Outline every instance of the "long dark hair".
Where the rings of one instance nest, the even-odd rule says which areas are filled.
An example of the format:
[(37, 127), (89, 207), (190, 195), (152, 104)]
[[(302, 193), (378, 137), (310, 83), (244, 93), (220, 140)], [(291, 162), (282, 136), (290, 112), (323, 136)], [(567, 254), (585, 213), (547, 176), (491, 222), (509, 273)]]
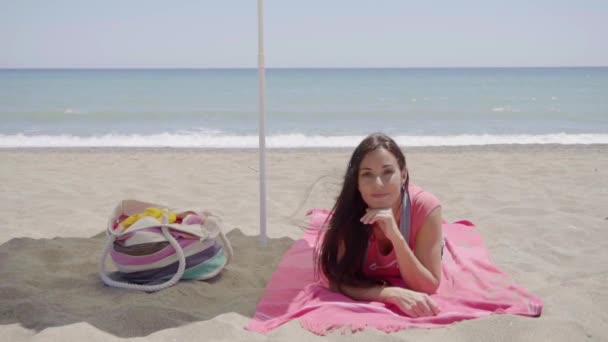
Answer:
[[(320, 270), (328, 281), (340, 289), (341, 285), (347, 285), (359, 287), (369, 286), (375, 283), (374, 279), (366, 278), (363, 273), (363, 264), (369, 238), (372, 232), (360, 222), (360, 218), (365, 214), (367, 206), (358, 189), (358, 175), (361, 162), (368, 153), (382, 147), (392, 153), (397, 160), (401, 172), (406, 168), (405, 156), (394, 140), (382, 133), (373, 133), (365, 138), (356, 148), (351, 157), (345, 175), (341, 191), (333, 208), (331, 217), (322, 241), (315, 250), (315, 263), (317, 276)], [(344, 247), (344, 256), (338, 261), (338, 247), (341, 243)], [(409, 182), (409, 174), (405, 185), (406, 189)]]

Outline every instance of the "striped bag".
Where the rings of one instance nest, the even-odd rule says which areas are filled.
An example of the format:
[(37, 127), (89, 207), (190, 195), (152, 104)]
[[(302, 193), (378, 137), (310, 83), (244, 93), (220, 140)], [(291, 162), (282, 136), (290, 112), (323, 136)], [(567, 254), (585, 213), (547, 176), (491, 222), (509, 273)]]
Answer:
[[(167, 288), (177, 283), (180, 279), (189, 280), (205, 280), (217, 276), (229, 262), (233, 255), (232, 247), (220, 227), (219, 217), (198, 210), (170, 209), (163, 205), (133, 200), (123, 200), (114, 210), (109, 220), (106, 232), (107, 241), (99, 262), (99, 273), (103, 282), (109, 286), (153, 292)], [(111, 278), (106, 271), (106, 260), (109, 254), (118, 271)]]

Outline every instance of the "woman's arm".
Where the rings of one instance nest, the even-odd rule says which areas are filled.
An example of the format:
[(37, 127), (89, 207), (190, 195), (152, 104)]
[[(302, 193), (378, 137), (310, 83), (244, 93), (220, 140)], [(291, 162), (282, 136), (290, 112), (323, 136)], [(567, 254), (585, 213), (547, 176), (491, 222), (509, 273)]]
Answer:
[(410, 289), (428, 294), (435, 293), (439, 285), (441, 277), (441, 242), (442, 236), (441, 229), (441, 207), (437, 207), (428, 215), (417, 236), (415, 251), (412, 251), (404, 237), (400, 232), (393, 215), (391, 209), (379, 209), (369, 210), (362, 219), (362, 223), (369, 224), (378, 223), (384, 234), (391, 242), (394, 248), (400, 271), (401, 276), (406, 284)]
[[(396, 287), (375, 286), (369, 287), (357, 287), (342, 285), (339, 290), (347, 296), (355, 300), (364, 301), (373, 301), (386, 303), (395, 305), (410, 317), (420, 317), (436, 315), (439, 313), (439, 308), (431, 298), (426, 294), (402, 288)], [(331, 287), (332, 290), (337, 290), (337, 286), (333, 285)]]
[(357, 287), (346, 285), (341, 285), (338, 289), (338, 286), (332, 283), (329, 288), (333, 291), (340, 292), (349, 297), (355, 300), (364, 301), (373, 301), (386, 303), (389, 299), (390, 295), (390, 287), (387, 287), (379, 285), (375, 285), (368, 287)]
[[(435, 302), (425, 293), (417, 292), (407, 289), (396, 287), (377, 286), (363, 287), (357, 287), (345, 285), (338, 286), (330, 282), (329, 288), (334, 291), (340, 292), (349, 297), (355, 300), (366, 301), (372, 301), (381, 302), (394, 305), (398, 307), (405, 313), (411, 317), (421, 317), (435, 315), (439, 313), (439, 309)], [(338, 259), (342, 258), (345, 251), (345, 247), (342, 240), (338, 246)]]
[(413, 252), (401, 234), (392, 241), (398, 262), (401, 275), (405, 283), (410, 289), (428, 294), (435, 293), (440, 283), (441, 275), (441, 245), (442, 241), (441, 212), (441, 207), (436, 207), (426, 219), (417, 236), (415, 249)]

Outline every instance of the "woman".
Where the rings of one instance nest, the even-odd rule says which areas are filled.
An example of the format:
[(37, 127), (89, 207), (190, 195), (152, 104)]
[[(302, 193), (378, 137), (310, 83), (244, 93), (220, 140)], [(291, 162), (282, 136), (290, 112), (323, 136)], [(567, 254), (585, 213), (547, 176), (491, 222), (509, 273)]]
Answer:
[[(405, 158), (397, 144), (389, 137), (379, 132), (365, 138), (354, 151), (347, 169), (342, 189), (333, 209), (328, 229), (317, 253), (317, 265), (327, 279), (332, 290), (336, 290), (356, 300), (382, 302), (395, 305), (408, 315), (414, 317), (435, 315), (440, 311), (428, 294), (434, 294), (440, 283), (442, 247), (441, 208), (439, 201), (431, 194), (410, 183)], [(407, 286), (403, 287), (389, 285), (401, 281)]]

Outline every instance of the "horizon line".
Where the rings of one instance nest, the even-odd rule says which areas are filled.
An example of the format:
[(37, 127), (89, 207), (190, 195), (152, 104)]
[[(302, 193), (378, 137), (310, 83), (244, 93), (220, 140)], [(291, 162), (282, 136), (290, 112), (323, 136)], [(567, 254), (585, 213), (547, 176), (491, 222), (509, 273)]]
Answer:
[[(411, 67), (397, 66), (377, 67), (369, 66), (371, 67), (361, 66), (344, 67), (308, 66), (304, 67), (300, 66), (290, 67), (265, 67), (264, 70), (315, 70), (342, 69), (346, 70), (361, 69), (394, 70), (419, 69), (511, 69), (564, 69), (568, 68), (572, 69), (581, 68), (608, 68), (608, 65), (565, 65), (561, 66), (415, 66)], [(258, 70), (258, 67), (0, 67), (0, 70)]]

